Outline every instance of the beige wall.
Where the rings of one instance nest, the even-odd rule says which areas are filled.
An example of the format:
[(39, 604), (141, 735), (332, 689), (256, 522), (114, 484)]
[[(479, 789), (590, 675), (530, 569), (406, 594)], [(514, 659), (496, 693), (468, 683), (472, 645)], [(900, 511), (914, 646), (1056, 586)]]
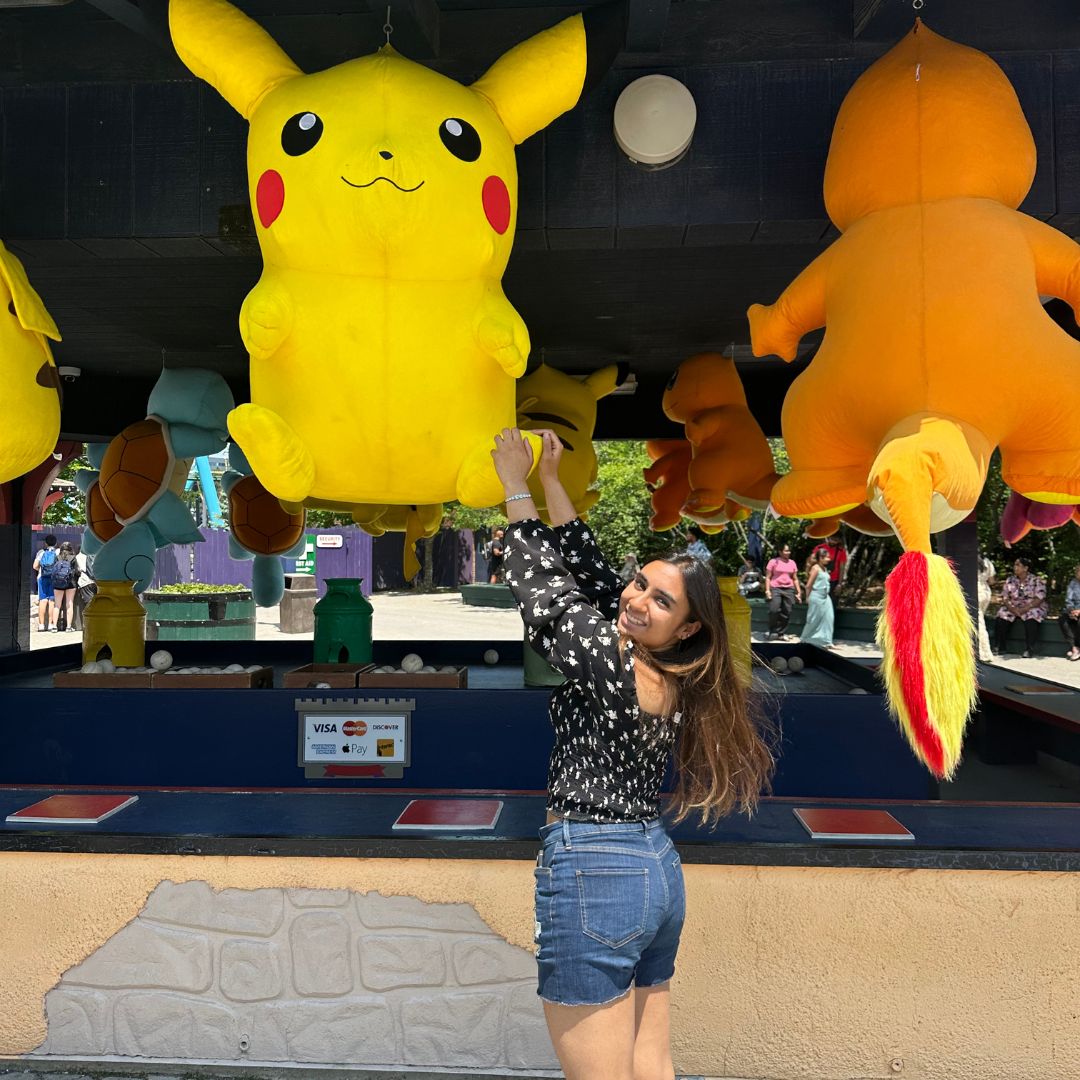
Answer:
[[(674, 1039), (677, 1068), (709, 1076), (818, 1080), (901, 1077), (923, 1080), (1076, 1080), (1080, 1064), (1080, 874), (761, 868), (688, 866), (689, 913), (674, 991)], [(0, 1054), (33, 1052), (46, 1038), (45, 995), (68, 969), (82, 962), (137, 915), (160, 881), (206, 881), (214, 888), (340, 889), (415, 897), (430, 903), (470, 903), (494, 932), (516, 946), (532, 947), (532, 864), (524, 862), (169, 857), (0, 853)]]

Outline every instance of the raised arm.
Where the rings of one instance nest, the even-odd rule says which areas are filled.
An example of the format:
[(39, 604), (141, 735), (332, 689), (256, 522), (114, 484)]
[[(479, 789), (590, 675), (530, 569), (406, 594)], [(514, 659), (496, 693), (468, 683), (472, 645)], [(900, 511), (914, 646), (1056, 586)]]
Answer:
[(1018, 215), (1035, 262), (1037, 292), (1041, 295), (1058, 297), (1070, 304), (1078, 320), (1080, 320), (1080, 246), (1072, 239), (1056, 229), (1025, 215)]
[(828, 262), (832, 248), (829, 248), (803, 270), (773, 304), (767, 306), (759, 304), (752, 305), (747, 313), (750, 324), (752, 350), (755, 356), (777, 355), (787, 361), (796, 359), (798, 342), (807, 333), (826, 324), (826, 282)]

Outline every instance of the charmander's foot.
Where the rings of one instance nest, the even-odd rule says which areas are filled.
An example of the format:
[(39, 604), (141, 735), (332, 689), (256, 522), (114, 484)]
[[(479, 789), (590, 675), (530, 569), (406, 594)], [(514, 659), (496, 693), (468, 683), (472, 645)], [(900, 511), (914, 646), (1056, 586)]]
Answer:
[(773, 487), (771, 501), (776, 510), (784, 516), (813, 518), (838, 517), (866, 501), (868, 464), (830, 469), (795, 469), (784, 476)]
[(286, 422), (273, 411), (252, 403), (246, 403), (233, 410), (228, 417), (229, 434), (241, 447), (253, 471), (265, 488), (284, 503), (300, 504), (311, 492), (315, 477), (315, 463), (309, 450)]

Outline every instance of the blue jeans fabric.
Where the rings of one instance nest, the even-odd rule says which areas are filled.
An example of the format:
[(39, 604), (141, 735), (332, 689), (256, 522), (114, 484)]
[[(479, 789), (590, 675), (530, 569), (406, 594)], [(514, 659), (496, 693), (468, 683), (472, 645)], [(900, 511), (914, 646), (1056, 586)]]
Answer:
[(539, 830), (543, 845), (537, 860), (535, 897), (538, 993), (546, 1001), (567, 1005), (600, 1005), (623, 997), (633, 986), (646, 987), (662, 984), (672, 978), (685, 912), (685, 892), (680, 859), (661, 821), (600, 824), (561, 819)]

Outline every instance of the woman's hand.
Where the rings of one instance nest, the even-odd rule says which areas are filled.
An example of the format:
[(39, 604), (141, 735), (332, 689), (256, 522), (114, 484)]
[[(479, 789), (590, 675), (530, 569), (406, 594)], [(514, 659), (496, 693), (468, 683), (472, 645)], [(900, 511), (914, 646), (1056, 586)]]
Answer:
[(559, 481), (559, 466), (563, 451), (563, 446), (561, 441), (554, 431), (547, 429), (533, 429), (533, 433), (541, 437), (543, 444), (542, 454), (538, 467), (538, 472), (541, 482), (546, 486), (551, 483)]
[(501, 433), (495, 436), (495, 447), (491, 453), (496, 471), (507, 495), (523, 493), (528, 491), (528, 477), (532, 466), (533, 458), (531, 446), (522, 438), (520, 430), (516, 428), (504, 428)]

